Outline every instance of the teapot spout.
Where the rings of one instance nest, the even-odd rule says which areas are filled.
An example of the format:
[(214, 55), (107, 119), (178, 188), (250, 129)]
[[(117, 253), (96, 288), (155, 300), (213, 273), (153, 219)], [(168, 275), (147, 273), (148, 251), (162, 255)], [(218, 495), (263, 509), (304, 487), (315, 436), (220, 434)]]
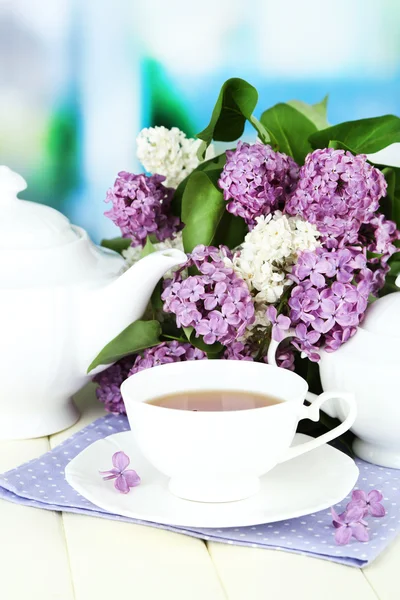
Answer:
[(135, 320), (139, 319), (145, 311), (155, 287), (164, 274), (175, 266), (185, 263), (187, 259), (186, 255), (181, 251), (176, 249), (167, 249), (149, 254), (130, 267), (127, 271), (105, 288), (99, 289), (99, 305), (103, 304), (105, 310), (109, 311), (111, 306), (115, 307), (120, 316), (120, 321), (114, 324), (115, 333), (114, 337), (123, 329)]
[[(83, 367), (85, 371), (103, 347), (108, 343), (129, 325), (143, 316), (155, 287), (163, 275), (173, 267), (185, 263), (187, 258), (183, 252), (177, 249), (167, 249), (152, 253), (140, 260), (114, 281), (106, 286), (89, 292), (85, 299), (81, 325), (85, 335), (84, 345), (88, 344), (84, 351), (83, 360)], [(99, 367), (90, 374), (103, 370)]]

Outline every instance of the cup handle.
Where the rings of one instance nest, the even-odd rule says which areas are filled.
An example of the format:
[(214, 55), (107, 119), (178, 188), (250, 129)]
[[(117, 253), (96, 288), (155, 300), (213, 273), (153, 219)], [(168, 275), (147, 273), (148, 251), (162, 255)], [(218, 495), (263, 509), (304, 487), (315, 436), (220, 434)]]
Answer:
[(285, 339), (289, 338), (296, 337), (295, 329), (289, 328), (287, 331), (279, 342), (273, 339), (271, 339), (267, 354), (267, 360), (270, 365), (278, 367), (276, 360), (276, 354), (279, 346), (281, 342)]
[[(319, 437), (294, 447), (289, 448), (282, 459), (278, 462), (284, 462), (314, 449), (322, 445), (331, 441), (346, 432), (353, 424), (357, 415), (357, 407), (354, 394), (337, 391), (324, 392), (318, 396), (310, 392), (307, 392), (306, 399), (312, 404), (308, 407), (303, 405), (299, 420), (308, 418), (316, 422), (319, 420), (319, 411), (322, 404), (328, 400), (337, 399), (341, 399), (347, 403), (349, 409), (345, 420), (339, 425), (333, 429)], [(267, 357), (269, 364), (277, 367), (276, 358), (276, 353), (280, 343), (271, 339)], [(295, 337), (295, 333), (294, 329), (289, 329), (283, 339)]]
[(328, 432), (314, 439), (290, 448), (287, 451), (279, 463), (289, 460), (323, 445), (338, 437), (350, 429), (356, 419), (357, 413), (357, 407), (354, 395), (350, 393), (335, 391), (324, 392), (318, 396), (308, 392), (306, 398), (311, 402), (311, 406), (302, 406), (302, 411), (300, 415), (300, 420), (307, 418), (317, 422), (319, 419), (319, 413), (321, 405), (326, 401), (332, 399), (340, 399), (346, 402), (349, 409), (346, 417), (344, 421), (336, 427)]
[[(284, 335), (280, 341), (278, 342), (272, 339), (269, 346), (267, 356), (268, 364), (278, 367), (276, 360), (276, 354), (280, 343), (284, 340), (292, 337), (296, 337), (295, 329), (290, 328)], [(331, 402), (324, 408), (324, 412), (333, 418), (339, 418), (338, 414), (333, 403)], [(307, 398), (310, 402), (314, 400), (317, 396), (308, 391), (308, 396)]]

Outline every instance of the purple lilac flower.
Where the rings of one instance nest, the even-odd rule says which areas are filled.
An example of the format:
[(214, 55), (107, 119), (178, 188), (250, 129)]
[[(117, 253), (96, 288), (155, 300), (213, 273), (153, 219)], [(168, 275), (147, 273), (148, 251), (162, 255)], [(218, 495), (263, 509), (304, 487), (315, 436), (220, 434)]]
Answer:
[(129, 372), (129, 376), (134, 374), (142, 370), (156, 366), (169, 363), (180, 362), (190, 360), (202, 360), (207, 359), (207, 355), (202, 351), (194, 347), (188, 343), (182, 343), (174, 340), (170, 342), (163, 342), (154, 347), (144, 350), (143, 356), (138, 356)]
[(390, 266), (385, 262), (382, 261), (380, 266), (376, 267), (376, 265), (370, 267), (375, 270), (373, 270), (373, 274), (371, 292), (372, 295), (376, 296), (380, 290), (384, 287), (386, 280), (386, 276), (390, 270)]
[(223, 355), (223, 359), (228, 360), (238, 360), (253, 361), (254, 348), (249, 344), (245, 344), (239, 341), (235, 341), (228, 345)]
[(127, 377), (137, 355), (133, 355), (117, 362), (93, 377), (93, 381), (97, 383), (96, 395), (99, 401), (103, 403), (107, 411), (116, 414), (126, 414), (124, 403), (120, 391), (120, 386)]
[(373, 490), (367, 493), (361, 490), (354, 490), (352, 493), (352, 497), (351, 501), (347, 505), (346, 509), (349, 510), (355, 507), (360, 507), (364, 512), (363, 517), (370, 515), (374, 517), (381, 517), (385, 516), (386, 512), (384, 506), (380, 503), (383, 499), (382, 493), (377, 490)]
[(147, 235), (152, 234), (160, 241), (170, 238), (181, 228), (181, 220), (170, 213), (170, 207), (174, 189), (165, 187), (162, 183), (166, 177), (158, 175), (147, 176), (143, 174), (137, 175), (122, 171), (118, 175), (113, 187), (109, 189), (107, 193), (106, 202), (112, 202), (112, 208), (105, 213), (121, 230), (123, 237), (131, 238), (133, 246), (144, 245)]
[(309, 328), (303, 323), (301, 323), (296, 326), (295, 331), (296, 336), (292, 343), (293, 343), (294, 347), (303, 352), (307, 355), (310, 360), (314, 362), (318, 362), (320, 357), (318, 353), (318, 348), (316, 345), (319, 341), (321, 337), (321, 334), (311, 328)]
[(385, 218), (383, 214), (378, 213), (370, 220), (367, 227), (373, 231), (372, 240), (368, 248), (370, 252), (382, 254), (386, 260), (394, 253), (398, 250), (397, 249), (394, 242), (400, 239), (400, 233), (396, 227), (396, 223)]
[[(251, 343), (236, 341), (227, 346), (222, 358), (225, 360), (237, 360), (254, 361), (254, 358), (257, 354), (257, 346)], [(295, 361), (294, 352), (287, 347), (280, 346), (277, 351), (276, 360), (278, 366), (290, 370), (294, 371), (294, 363)], [(267, 357), (265, 356), (262, 360), (267, 364)]]
[(365, 155), (354, 156), (351, 152), (329, 148), (315, 150), (306, 157), (305, 164), (300, 170), (298, 183), (296, 189), (285, 206), (285, 211), (291, 215), (299, 215), (308, 221), (316, 225), (321, 235), (321, 240), (326, 248), (336, 248), (348, 244), (357, 244), (359, 240), (359, 232), (362, 224), (370, 223), (379, 207), (379, 199), (386, 195), (387, 184), (383, 175), (379, 170), (369, 164)]
[(129, 457), (122, 451), (115, 452), (112, 457), (113, 469), (106, 471), (99, 471), (105, 481), (115, 479), (114, 486), (116, 490), (124, 494), (129, 493), (130, 489), (140, 484), (141, 480), (138, 474), (133, 469), (127, 469), (130, 463)]
[(348, 544), (350, 540), (353, 536), (357, 541), (366, 542), (369, 540), (369, 535), (367, 529), (367, 523), (363, 520), (364, 510), (362, 507), (356, 506), (338, 516), (337, 512), (331, 507), (331, 511), (333, 519), (333, 525), (336, 529), (335, 536), (335, 540), (337, 544), (342, 545)]
[(400, 239), (400, 234), (394, 222), (386, 219), (384, 215), (377, 213), (368, 224), (362, 226), (360, 232), (360, 241), (365, 248), (370, 252), (375, 254), (382, 255), (368, 259), (368, 266), (373, 272), (373, 283), (371, 293), (376, 295), (384, 285), (386, 276), (390, 269), (388, 265), (388, 259), (399, 249), (395, 246), (395, 242)]
[(272, 337), (275, 341), (280, 342), (285, 338), (285, 336), (291, 325), (291, 321), (290, 318), (281, 314), (277, 317), (277, 311), (276, 306), (270, 305), (266, 312), (268, 318), (272, 325)]
[(295, 367), (295, 356), (293, 351), (288, 348), (281, 347), (277, 350), (276, 358), (277, 366), (289, 370), (294, 371)]
[[(245, 282), (235, 274), (231, 268), (225, 266), (223, 259), (230, 251), (225, 248), (206, 247), (201, 245), (194, 248), (185, 266), (176, 272), (173, 280), (170, 280), (162, 295), (164, 302), (164, 312), (175, 314), (178, 327), (193, 327), (197, 337), (202, 334), (205, 344), (211, 344), (218, 342), (227, 345), (241, 338), (247, 326), (254, 322), (255, 314), (254, 307), (250, 293)], [(182, 270), (195, 266), (200, 275), (192, 275), (183, 280), (182, 275)]]
[(266, 215), (280, 207), (282, 207), (287, 195), (292, 191), (297, 180), (299, 168), (292, 158), (279, 152), (274, 152), (270, 146), (257, 143), (252, 145), (239, 141), (236, 150), (226, 152), (227, 160), (218, 183), (224, 193), (224, 199), (228, 201), (227, 210), (233, 214), (242, 217), (251, 228), (255, 225), (255, 218), (262, 215)]
[[(281, 344), (277, 350), (275, 359), (278, 367), (293, 371), (294, 371), (295, 367), (295, 356), (294, 351), (290, 347), (290, 345), (285, 346), (284, 344)], [(264, 363), (268, 364), (268, 357), (264, 356), (262, 360)]]
[(120, 388), (123, 382), (129, 376), (141, 370), (165, 363), (192, 360), (206, 359), (207, 355), (203, 351), (199, 350), (188, 343), (182, 343), (175, 340), (169, 342), (163, 342), (156, 346), (145, 350), (142, 355), (132, 355), (121, 360), (107, 368), (106, 370), (94, 376), (93, 379), (98, 385), (96, 392), (97, 397), (101, 402), (105, 404), (105, 409), (110, 412), (116, 414), (126, 414), (125, 406), (121, 395)]
[(366, 267), (366, 259), (362, 252), (352, 249), (344, 248), (329, 250), (318, 248), (312, 252), (303, 252), (299, 254), (298, 261), (294, 267), (290, 276), (297, 285), (292, 288), (289, 300), (289, 317), (296, 334), (293, 345), (308, 356), (313, 361), (319, 361), (319, 348), (324, 347), (326, 351), (333, 351), (355, 334), (358, 326), (364, 316), (373, 282), (372, 272)]

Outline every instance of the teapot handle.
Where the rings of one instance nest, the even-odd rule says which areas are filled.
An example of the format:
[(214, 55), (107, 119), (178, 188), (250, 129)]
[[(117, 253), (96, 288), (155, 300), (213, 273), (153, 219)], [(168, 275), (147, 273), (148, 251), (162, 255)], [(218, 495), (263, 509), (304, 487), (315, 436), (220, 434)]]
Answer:
[[(276, 354), (279, 346), (282, 340), (290, 338), (296, 337), (295, 331), (293, 328), (289, 328), (282, 339), (278, 342), (273, 339), (272, 338), (269, 346), (267, 356), (268, 364), (279, 368), (276, 362)], [(338, 418), (338, 414), (334, 405), (333, 399), (326, 401), (323, 409), (330, 417), (334, 418)], [(319, 396), (309, 391), (308, 391), (306, 395), (306, 399), (311, 403), (317, 399)], [(399, 285), (400, 283), (400, 275), (399, 277)]]

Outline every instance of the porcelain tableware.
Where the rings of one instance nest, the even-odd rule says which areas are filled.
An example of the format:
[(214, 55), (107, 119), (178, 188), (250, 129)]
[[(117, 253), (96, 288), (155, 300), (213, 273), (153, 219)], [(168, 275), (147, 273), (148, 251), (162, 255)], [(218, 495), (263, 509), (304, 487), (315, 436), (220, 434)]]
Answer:
[(100, 350), (126, 327), (143, 314), (156, 284), (165, 272), (186, 260), (185, 254), (177, 250), (166, 250), (149, 255), (126, 271), (124, 259), (117, 254), (93, 244), (84, 230), (71, 224), (65, 216), (50, 207), (17, 198), (17, 193), (27, 188), (23, 177), (4, 166), (0, 166), (0, 276), (0, 328), (1, 332), (0, 351), (0, 439), (39, 437), (53, 433), (74, 424), (79, 415), (71, 397), (89, 380), (87, 369)]
[[(327, 444), (287, 462), (281, 464), (261, 478), (260, 492), (246, 499), (227, 503), (213, 503), (193, 502), (181, 499), (170, 493), (168, 487), (168, 478), (153, 467), (143, 455), (130, 431), (112, 435), (91, 444), (67, 465), (65, 475), (68, 483), (86, 499), (110, 513), (161, 524), (185, 527), (237, 527), (270, 523), (298, 517), (328, 508), (343, 499), (355, 485), (359, 472), (357, 467), (351, 458)], [(98, 470), (108, 468), (113, 453), (123, 450), (131, 459), (130, 468), (134, 468), (141, 476), (141, 484), (131, 490), (129, 494), (117, 493), (113, 481), (103, 481)], [(292, 444), (306, 444), (311, 438), (297, 433)]]
[[(400, 327), (400, 292), (394, 292), (375, 301), (368, 308), (364, 319), (354, 336), (334, 352), (321, 351), (319, 366), (322, 385), (325, 390), (339, 389), (354, 394), (357, 402), (357, 416), (351, 429), (357, 437), (353, 444), (353, 452), (364, 460), (387, 467), (400, 468), (400, 400), (399, 377)], [(346, 414), (346, 409), (342, 402), (333, 400), (325, 403), (321, 409), (331, 416), (344, 421)], [(268, 361), (272, 365), (278, 343), (272, 342), (269, 349)], [(289, 331), (287, 337), (292, 337), (295, 332)], [(395, 283), (400, 286), (400, 276)]]
[[(260, 478), (277, 465), (318, 447), (338, 437), (352, 425), (356, 414), (356, 407), (351, 394), (340, 394), (341, 401), (348, 406), (348, 413), (344, 423), (328, 433), (295, 448), (290, 448), (299, 420), (306, 418), (318, 421), (320, 408), (326, 400), (337, 395), (326, 392), (313, 401), (310, 407), (303, 405), (307, 394), (307, 383), (295, 373), (267, 365), (248, 361), (202, 360), (166, 364), (138, 372), (123, 382), (121, 390), (133, 435), (144, 456), (161, 472), (170, 478), (169, 488), (172, 493), (182, 498), (206, 502), (224, 502), (242, 499), (257, 493), (260, 488)], [(269, 395), (281, 399), (280, 404), (247, 410), (218, 412), (176, 410), (153, 405), (146, 402), (162, 395), (184, 392), (209, 390), (238, 391)]]

